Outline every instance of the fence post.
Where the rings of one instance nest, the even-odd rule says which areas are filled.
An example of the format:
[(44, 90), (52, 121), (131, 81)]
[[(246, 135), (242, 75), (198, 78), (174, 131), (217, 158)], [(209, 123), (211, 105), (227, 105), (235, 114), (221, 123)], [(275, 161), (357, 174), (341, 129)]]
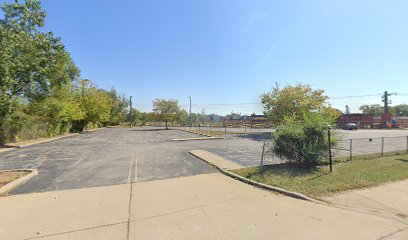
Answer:
[(264, 156), (265, 146), (266, 144), (264, 141), (262, 151), (261, 162), (260, 166), (260, 170), (261, 172), (263, 168)]
[(330, 168), (330, 172), (332, 172), (332, 160), (331, 145), (331, 129), (329, 126), (328, 133), (328, 137), (329, 153)]
[(382, 137), (381, 150), (381, 156), (385, 155), (384, 154), (384, 137)]
[(350, 162), (352, 159), (352, 139), (350, 139)]

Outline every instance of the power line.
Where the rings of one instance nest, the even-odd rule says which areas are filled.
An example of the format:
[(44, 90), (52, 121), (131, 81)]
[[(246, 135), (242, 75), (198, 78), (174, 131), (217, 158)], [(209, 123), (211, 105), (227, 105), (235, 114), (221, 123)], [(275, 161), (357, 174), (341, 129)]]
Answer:
[[(197, 107), (211, 107), (216, 108), (214, 107), (233, 106), (242, 106), (242, 107), (246, 105), (262, 105), (262, 103), (258, 102), (245, 102), (241, 103), (219, 103), (199, 104), (192, 104), (192, 106)], [(372, 97), (381, 96), (384, 94), (369, 94), (365, 95), (354, 95), (350, 96), (334, 97), (329, 97), (328, 100), (333, 100), (348, 99), (357, 98)], [(139, 103), (141, 104), (135, 104), (133, 105), (140, 106), (149, 106), (153, 104), (143, 103)], [(408, 96), (408, 93), (393, 93), (393, 95), (399, 95)]]
[(356, 98), (369, 97), (378, 96), (382, 96), (382, 94), (371, 94), (367, 95), (363, 95), (349, 96), (340, 97), (328, 98), (332, 100), (339, 99), (343, 99)]

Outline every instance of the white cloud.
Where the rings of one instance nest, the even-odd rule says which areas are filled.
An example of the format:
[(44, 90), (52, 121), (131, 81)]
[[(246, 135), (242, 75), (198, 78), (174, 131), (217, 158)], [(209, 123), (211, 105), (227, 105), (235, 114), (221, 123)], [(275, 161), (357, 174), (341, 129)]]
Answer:
[(268, 17), (269, 15), (269, 13), (256, 13), (252, 14), (251, 15), (248, 20), (246, 24), (241, 28), (241, 33), (243, 33), (249, 30), (255, 23), (260, 21)]
[(272, 55), (272, 54), (275, 50), (276, 48), (276, 44), (273, 44), (269, 49), (265, 55), (262, 61), (262, 62), (259, 63), (256, 68), (258, 69), (262, 67), (269, 59)]

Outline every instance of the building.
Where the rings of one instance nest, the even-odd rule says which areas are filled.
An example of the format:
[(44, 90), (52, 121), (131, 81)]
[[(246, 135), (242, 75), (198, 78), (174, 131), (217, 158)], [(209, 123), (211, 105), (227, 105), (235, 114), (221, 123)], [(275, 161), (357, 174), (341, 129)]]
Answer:
[(341, 128), (347, 123), (353, 123), (357, 124), (360, 128), (386, 128), (397, 127), (399, 126), (397, 121), (396, 118), (394, 118), (392, 114), (382, 114), (381, 116), (377, 116), (364, 114), (343, 114), (338, 120), (338, 127)]

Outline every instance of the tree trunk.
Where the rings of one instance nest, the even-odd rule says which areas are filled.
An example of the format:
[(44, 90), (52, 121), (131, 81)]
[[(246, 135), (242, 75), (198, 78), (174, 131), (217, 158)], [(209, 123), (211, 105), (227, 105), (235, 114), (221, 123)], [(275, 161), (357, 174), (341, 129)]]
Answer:
[(3, 145), (7, 144), (6, 143), (6, 139), (5, 124), (3, 120), (0, 120), (0, 146)]
[(165, 120), (165, 125), (167, 131), (168, 129), (168, 122), (169, 121)]

